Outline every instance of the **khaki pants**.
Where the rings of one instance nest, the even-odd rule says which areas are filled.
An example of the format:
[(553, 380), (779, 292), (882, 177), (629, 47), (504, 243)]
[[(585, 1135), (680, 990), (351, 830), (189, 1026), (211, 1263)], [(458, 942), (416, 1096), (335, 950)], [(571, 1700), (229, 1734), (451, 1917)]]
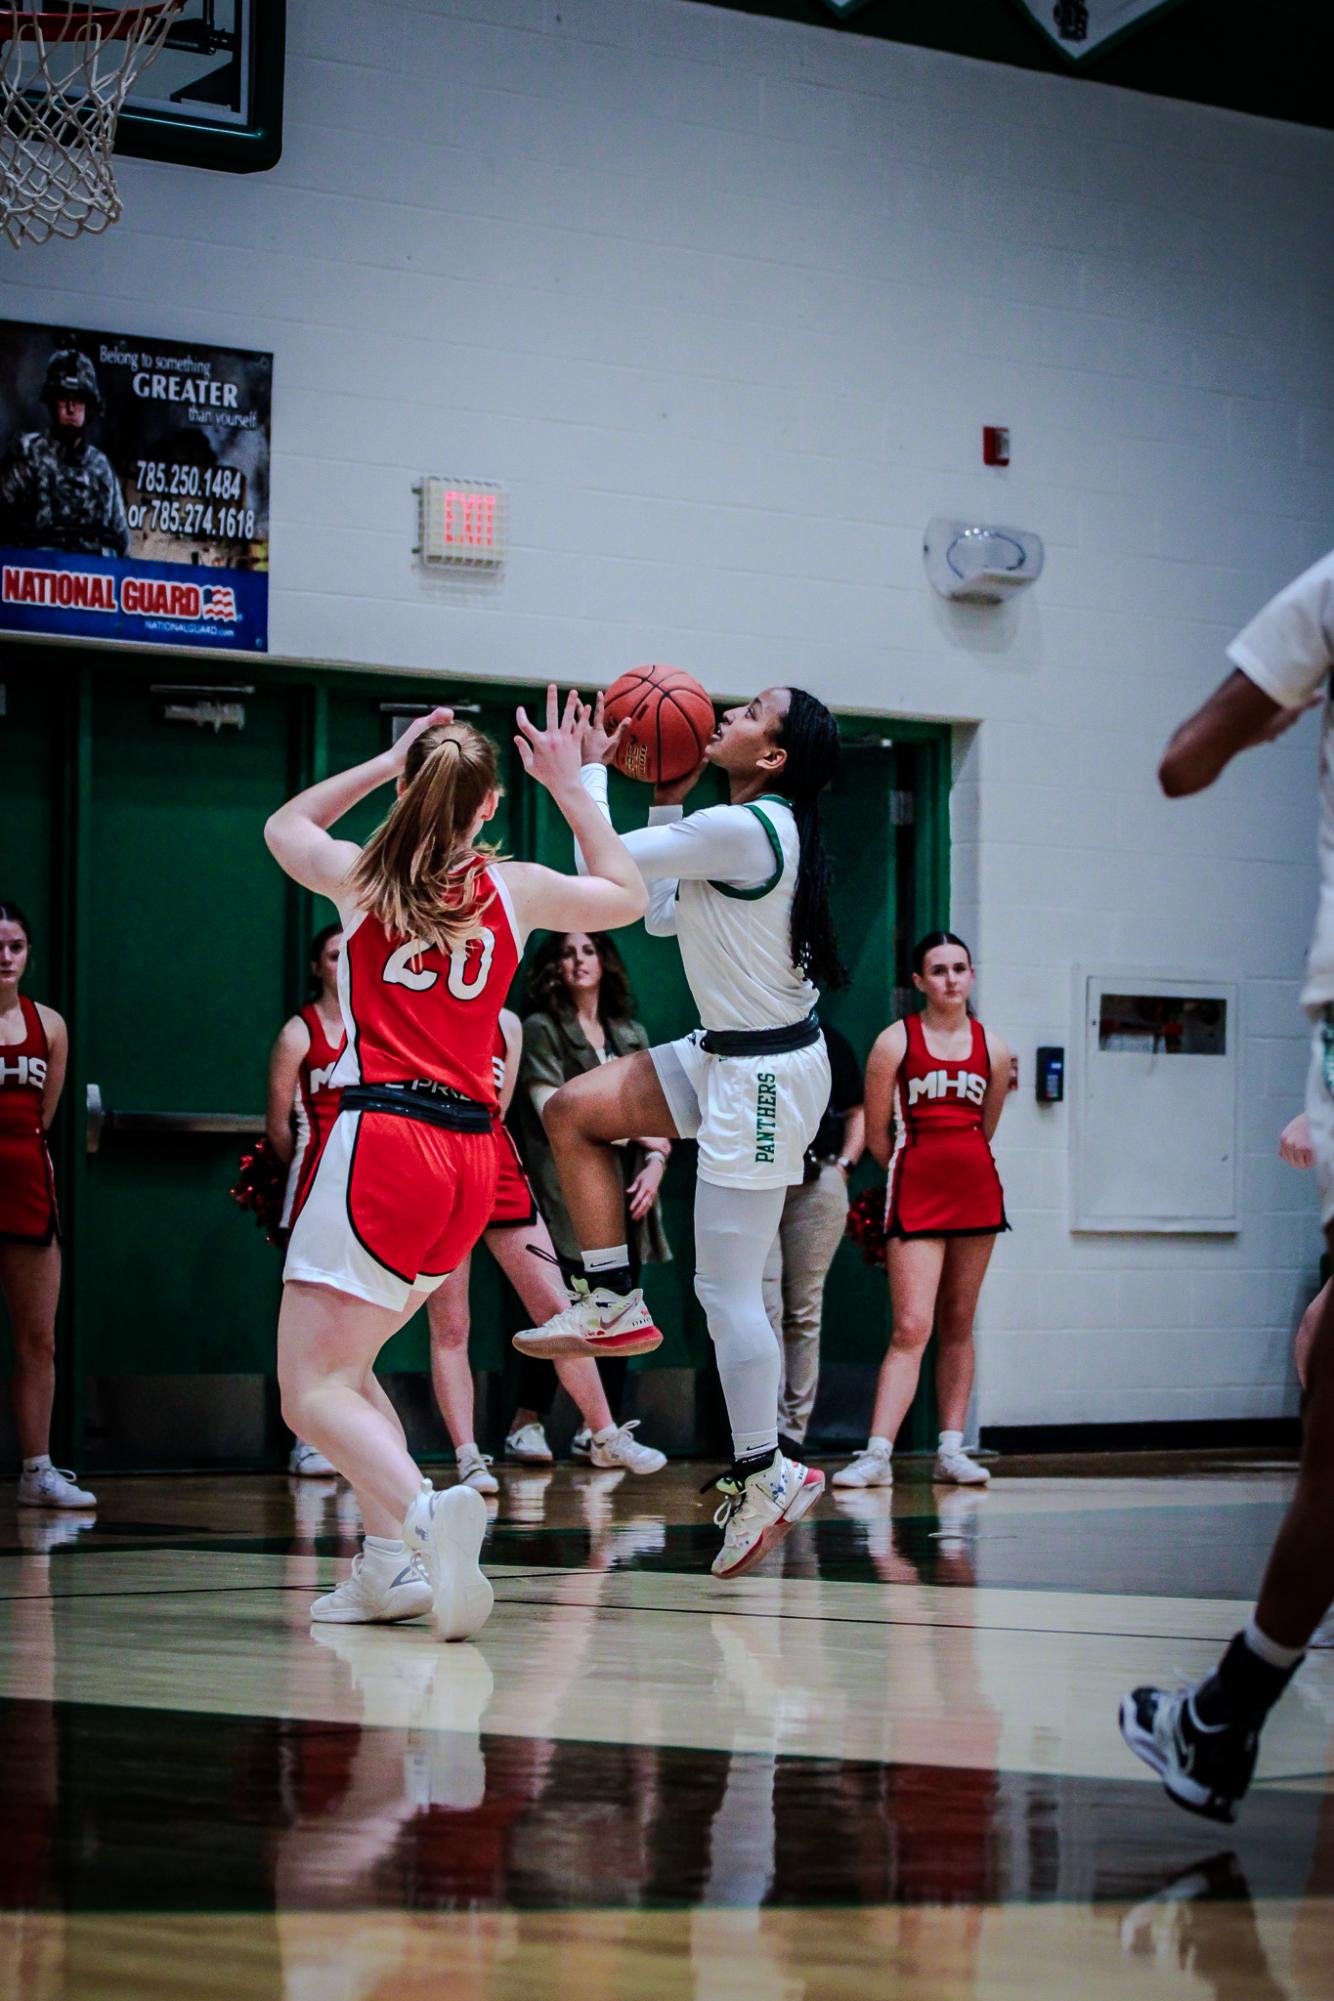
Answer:
[(779, 1432), (800, 1443), (804, 1438), (816, 1396), (824, 1281), (845, 1230), (849, 1199), (844, 1175), (834, 1163), (822, 1163), (817, 1179), (788, 1188), (780, 1228), (764, 1272), (764, 1306), (783, 1355), (783, 1381), (778, 1414)]

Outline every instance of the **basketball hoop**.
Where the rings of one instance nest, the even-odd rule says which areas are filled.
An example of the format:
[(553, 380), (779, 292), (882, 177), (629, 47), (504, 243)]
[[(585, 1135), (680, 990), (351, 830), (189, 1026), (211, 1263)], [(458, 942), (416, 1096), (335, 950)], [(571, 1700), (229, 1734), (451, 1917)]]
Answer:
[(128, 6), (89, 5), (89, 0), (0, 1), (0, 227), (15, 245), (100, 231), (120, 218), (121, 205), (112, 164), (117, 119), (133, 83), (159, 52), (184, 0), (159, 0), (159, 4)]

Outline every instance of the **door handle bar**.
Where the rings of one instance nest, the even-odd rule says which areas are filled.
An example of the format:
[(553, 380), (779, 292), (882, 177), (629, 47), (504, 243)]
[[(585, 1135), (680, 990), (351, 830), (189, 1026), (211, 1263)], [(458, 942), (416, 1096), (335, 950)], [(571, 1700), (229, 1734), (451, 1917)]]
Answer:
[(100, 1088), (90, 1082), (87, 1092), (87, 1152), (98, 1152), (104, 1134), (109, 1131), (146, 1135), (205, 1135), (247, 1137), (262, 1133), (265, 1127), (265, 1114), (213, 1111), (109, 1110), (104, 1104)]

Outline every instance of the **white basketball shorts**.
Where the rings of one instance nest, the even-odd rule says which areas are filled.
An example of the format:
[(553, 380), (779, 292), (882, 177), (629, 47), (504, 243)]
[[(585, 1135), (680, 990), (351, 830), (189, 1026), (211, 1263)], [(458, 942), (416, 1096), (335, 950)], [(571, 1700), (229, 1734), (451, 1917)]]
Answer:
[(830, 1100), (831, 1074), (824, 1037), (799, 1050), (741, 1057), (712, 1055), (701, 1046), (703, 1030), (649, 1051), (678, 1133), (698, 1142), (698, 1179), (715, 1184), (756, 1189), (797, 1184), (803, 1180), (803, 1158)]
[(1317, 1011), (1313, 1022), (1311, 1063), (1308, 1074), (1306, 1108), (1315, 1157), (1322, 1226), (1328, 1226), (1334, 1219), (1334, 1004)]

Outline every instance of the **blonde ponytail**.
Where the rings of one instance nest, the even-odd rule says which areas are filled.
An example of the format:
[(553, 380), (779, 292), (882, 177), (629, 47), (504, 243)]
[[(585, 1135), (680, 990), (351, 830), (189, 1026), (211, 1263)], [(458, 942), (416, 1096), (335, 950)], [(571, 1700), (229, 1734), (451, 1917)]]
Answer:
[(404, 787), (386, 818), (366, 844), (348, 879), (358, 902), (394, 936), (420, 939), (449, 954), (481, 933), (477, 905), (479, 875), (499, 851), (492, 845), (468, 843), (467, 834), (490, 793), (499, 791), (496, 748), (489, 738), (468, 724), (456, 722), (427, 729), (409, 747), (404, 774)]

